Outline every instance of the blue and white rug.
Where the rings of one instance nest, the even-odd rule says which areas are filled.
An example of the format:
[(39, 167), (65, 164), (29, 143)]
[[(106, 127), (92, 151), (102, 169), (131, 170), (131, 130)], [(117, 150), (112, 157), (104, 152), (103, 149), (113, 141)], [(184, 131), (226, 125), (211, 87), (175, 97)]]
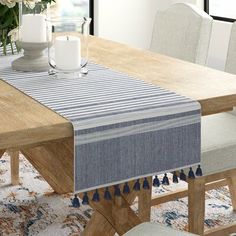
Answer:
[[(54, 194), (51, 188), (25, 158), (21, 155), (20, 162), (20, 180), (21, 184), (17, 186), (10, 186), (10, 162), (9, 157), (5, 154), (0, 160), (0, 236), (8, 235), (21, 236), (35, 235), (44, 236), (79, 236), (89, 220), (92, 214), (92, 209), (87, 206), (81, 206), (79, 209), (71, 207), (71, 202), (72, 194), (60, 195)], [(205, 227), (209, 229), (215, 227), (236, 221), (236, 213), (233, 212), (228, 189), (225, 187), (217, 190), (212, 190), (206, 193), (206, 214)], [(166, 203), (152, 208), (151, 218), (153, 222), (158, 222), (179, 229), (187, 229), (187, 199), (184, 198), (177, 201)], [(154, 194), (160, 194), (178, 188), (185, 186), (184, 182), (168, 186), (164, 186), (154, 189)], [(136, 208), (136, 202), (133, 207)]]

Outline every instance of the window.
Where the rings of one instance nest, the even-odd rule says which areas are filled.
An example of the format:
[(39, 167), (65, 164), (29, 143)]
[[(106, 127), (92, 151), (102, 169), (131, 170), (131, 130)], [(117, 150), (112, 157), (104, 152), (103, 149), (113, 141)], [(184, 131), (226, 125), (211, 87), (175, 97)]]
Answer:
[(205, 0), (204, 5), (204, 10), (215, 19), (217, 20), (221, 20), (230, 22), (234, 22), (236, 19), (236, 0)]
[(90, 27), (90, 34), (93, 34), (94, 32), (94, 26), (93, 21), (94, 13), (93, 15), (94, 7), (94, 0), (56, 0), (54, 4), (52, 4), (51, 9), (51, 14), (57, 16), (71, 16), (84, 17), (88, 17), (88, 16), (92, 18), (92, 21)]

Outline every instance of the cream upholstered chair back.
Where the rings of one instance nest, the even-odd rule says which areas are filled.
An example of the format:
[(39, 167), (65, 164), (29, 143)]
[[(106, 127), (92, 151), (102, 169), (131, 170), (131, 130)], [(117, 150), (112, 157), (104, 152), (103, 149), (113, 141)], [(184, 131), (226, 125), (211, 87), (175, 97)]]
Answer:
[[(225, 72), (232, 73), (232, 74), (236, 74), (236, 23), (235, 21), (232, 25), (230, 38), (229, 43), (227, 55), (225, 67)], [(233, 111), (228, 112), (236, 116), (236, 107), (234, 107)]]
[(154, 24), (152, 39), (150, 49), (151, 51), (163, 54), (202, 65), (206, 64), (210, 39), (213, 19), (207, 14), (202, 10), (193, 5), (189, 4), (182, 3), (174, 4), (164, 11), (157, 11), (156, 18)]
[(225, 71), (229, 73), (236, 74), (236, 23), (235, 21), (232, 25), (231, 34), (229, 43), (227, 56), (226, 60)]

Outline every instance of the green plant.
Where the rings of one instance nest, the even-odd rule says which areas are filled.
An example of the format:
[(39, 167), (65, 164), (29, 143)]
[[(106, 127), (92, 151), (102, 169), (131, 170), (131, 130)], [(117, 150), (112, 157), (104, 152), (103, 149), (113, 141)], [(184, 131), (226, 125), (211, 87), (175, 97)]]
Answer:
[[(19, 50), (16, 43), (15, 42), (14, 34), (17, 32), (17, 28), (19, 24), (18, 20), (19, 10), (18, 4), (19, 0), (0, 0), (0, 45), (3, 49), (3, 54), (5, 54), (6, 56), (7, 50), (7, 45), (10, 45), (11, 51), (13, 55), (14, 53), (14, 49), (13, 51), (14, 43), (18, 52)], [(24, 0), (22, 1), (30, 7), (34, 7), (35, 3), (41, 1), (39, 0)], [(50, 4), (56, 0), (41, 0), (42, 3), (48, 3)]]

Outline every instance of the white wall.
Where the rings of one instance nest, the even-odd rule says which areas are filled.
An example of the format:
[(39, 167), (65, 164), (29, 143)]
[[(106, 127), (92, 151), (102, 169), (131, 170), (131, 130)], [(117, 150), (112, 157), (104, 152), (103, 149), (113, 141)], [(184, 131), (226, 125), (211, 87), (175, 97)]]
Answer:
[[(182, 2), (186, 2), (195, 4), (203, 10), (203, 0), (95, 0), (95, 35), (130, 45), (136, 47), (147, 49), (149, 48), (151, 38), (153, 23), (156, 11), (165, 9), (173, 3)], [(222, 22), (218, 21), (214, 21), (213, 26), (208, 59), (208, 66), (223, 70), (224, 68), (231, 28), (231, 23)]]
[(95, 35), (108, 39), (131, 45), (135, 47), (144, 48), (148, 48), (150, 43), (154, 19), (157, 9), (164, 9), (170, 5), (171, 0), (106, 0), (95, 0), (95, 20), (96, 24), (95, 29)]

